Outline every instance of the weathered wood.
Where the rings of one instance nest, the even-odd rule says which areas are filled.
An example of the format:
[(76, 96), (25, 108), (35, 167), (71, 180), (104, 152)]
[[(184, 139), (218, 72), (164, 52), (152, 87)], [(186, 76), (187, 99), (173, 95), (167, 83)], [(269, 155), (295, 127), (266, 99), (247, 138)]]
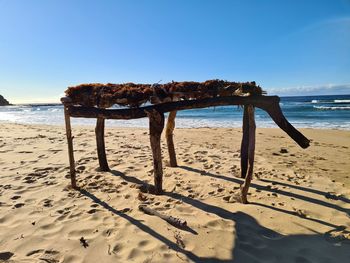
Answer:
[(106, 156), (105, 147), (104, 133), (105, 123), (105, 119), (101, 118), (97, 118), (96, 126), (95, 129), (96, 141), (97, 147), (97, 151), (100, 169), (102, 171), (109, 171), (109, 168)]
[(249, 105), (250, 106), (244, 106), (247, 107), (247, 113), (249, 121), (249, 134), (248, 155), (248, 166), (249, 164), (247, 175), (243, 184), (241, 188), (241, 193), (242, 203), (246, 204), (247, 202), (248, 204), (247, 196), (249, 189), (250, 184), (253, 176), (254, 163), (255, 147), (255, 133), (256, 129), (254, 112), (255, 110), (253, 106)]
[(176, 153), (175, 150), (173, 139), (173, 133), (175, 126), (175, 120), (177, 112), (175, 111), (173, 111), (169, 113), (169, 114), (167, 122), (165, 134), (166, 138), (168, 151), (169, 155), (169, 161), (170, 167), (177, 167)]
[(154, 178), (155, 194), (162, 194), (162, 182), (163, 172), (162, 165), (161, 142), (160, 143), (161, 136), (164, 126), (164, 114), (154, 110), (147, 112), (149, 119), (150, 141), (153, 156)]
[(139, 205), (139, 210), (147, 214), (157, 216), (164, 220), (170, 224), (177, 227), (183, 228), (187, 226), (187, 222), (186, 221), (172, 216), (164, 215), (153, 209), (144, 205)]
[(92, 118), (103, 117), (106, 119), (134, 119), (146, 117), (148, 112), (154, 109), (163, 113), (188, 109), (202, 108), (229, 105), (254, 105), (258, 107), (268, 107), (274, 103), (278, 104), (279, 98), (276, 96), (260, 96), (256, 97), (250, 96), (245, 97), (235, 96), (228, 97), (221, 97), (191, 100), (174, 101), (147, 106), (121, 109), (105, 109), (92, 107), (76, 106), (70, 107), (69, 112), (71, 117), (77, 117)]
[(61, 99), (60, 99), (63, 105), (64, 104), (66, 106), (72, 104), (73, 104), (72, 101), (73, 100), (69, 97), (61, 97)]
[(161, 113), (189, 109), (210, 107), (228, 105), (251, 105), (267, 111), (276, 124), (283, 130), (295, 141), (303, 148), (307, 148), (310, 142), (307, 138), (292, 126), (286, 119), (283, 114), (279, 105), (279, 96), (248, 96), (246, 97), (234, 96), (228, 97), (220, 97), (195, 100), (189, 100), (170, 102), (149, 106), (124, 109), (100, 109), (92, 107), (69, 106), (69, 115), (72, 117), (76, 117), (95, 118), (102, 117), (106, 119), (133, 119), (147, 117), (147, 112), (155, 110)]
[(310, 146), (310, 140), (309, 140), (300, 132), (293, 126), (290, 124), (283, 114), (281, 109), (279, 103), (274, 103), (276, 104), (267, 105), (267, 107), (261, 108), (268, 112), (270, 116), (279, 127), (284, 131), (301, 147), (305, 149), (306, 148)]
[(73, 147), (73, 139), (71, 129), (70, 117), (66, 105), (64, 105), (65, 124), (66, 130), (66, 134), (68, 146), (70, 169), (71, 185), (73, 188), (77, 188), (76, 181), (76, 176), (75, 165)]
[(241, 178), (246, 178), (246, 175), (248, 167), (248, 156), (249, 136), (249, 120), (248, 107), (250, 107), (246, 105), (244, 106), (243, 119), (243, 123), (242, 130), (243, 134), (242, 138), (240, 155), (241, 161)]

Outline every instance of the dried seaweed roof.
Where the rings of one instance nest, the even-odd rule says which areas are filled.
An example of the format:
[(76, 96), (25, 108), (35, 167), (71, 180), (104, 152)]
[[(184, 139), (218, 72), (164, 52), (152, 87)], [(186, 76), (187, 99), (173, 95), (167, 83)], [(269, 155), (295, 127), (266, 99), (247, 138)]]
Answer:
[(254, 82), (248, 82), (242, 83), (219, 80), (208, 80), (204, 82), (172, 82), (164, 84), (136, 84), (132, 83), (116, 84), (102, 84), (98, 83), (84, 84), (68, 88), (65, 92), (67, 96), (71, 99), (74, 104), (85, 106), (96, 106), (102, 108), (108, 108), (115, 104), (131, 107), (138, 107), (144, 103), (149, 102), (153, 104), (162, 103), (171, 101), (197, 99), (232, 96), (258, 96), (264, 93), (260, 87)]

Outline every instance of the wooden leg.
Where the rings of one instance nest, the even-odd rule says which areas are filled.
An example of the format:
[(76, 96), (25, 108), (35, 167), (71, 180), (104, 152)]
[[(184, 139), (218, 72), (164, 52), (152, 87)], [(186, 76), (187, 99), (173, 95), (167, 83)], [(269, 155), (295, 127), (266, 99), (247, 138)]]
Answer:
[(163, 173), (162, 166), (162, 162), (161, 145), (160, 141), (162, 132), (164, 127), (164, 114), (154, 110), (147, 112), (149, 119), (150, 138), (150, 142), (152, 150), (153, 157), (154, 175), (155, 194), (162, 194), (162, 179)]
[(171, 111), (169, 114), (167, 122), (165, 134), (166, 138), (169, 156), (170, 162), (170, 167), (177, 167), (176, 153), (175, 151), (173, 139), (173, 133), (175, 126), (175, 120), (177, 112), (175, 111)]
[(240, 154), (241, 160), (241, 178), (246, 178), (247, 171), (248, 167), (248, 155), (249, 135), (249, 122), (248, 107), (250, 107), (246, 105), (244, 106), (243, 121), (243, 126), (242, 131), (243, 129), (243, 135), (241, 145), (241, 150)]
[(65, 124), (66, 128), (66, 134), (68, 146), (69, 159), (70, 167), (71, 184), (72, 188), (77, 188), (76, 181), (76, 176), (75, 165), (73, 147), (73, 139), (71, 129), (70, 117), (68, 111), (68, 106), (64, 105)]
[(98, 158), (101, 172), (102, 171), (109, 171), (109, 168), (106, 156), (105, 147), (104, 133), (105, 123), (105, 119), (103, 118), (97, 118), (96, 126), (95, 131), (97, 147)]
[(247, 110), (249, 118), (249, 134), (248, 155), (248, 162), (249, 166), (247, 175), (245, 179), (245, 181), (242, 187), (241, 186), (241, 191), (242, 203), (248, 203), (247, 196), (249, 188), (253, 175), (254, 162), (255, 148), (255, 134), (256, 128), (254, 114), (254, 107), (250, 105), (249, 105)]

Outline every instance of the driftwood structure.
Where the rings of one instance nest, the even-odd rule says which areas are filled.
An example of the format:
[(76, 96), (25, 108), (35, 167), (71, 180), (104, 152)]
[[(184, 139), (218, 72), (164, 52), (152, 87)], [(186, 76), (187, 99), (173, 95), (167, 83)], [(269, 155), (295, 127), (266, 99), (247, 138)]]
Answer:
[[(97, 118), (95, 131), (99, 164), (102, 171), (109, 171), (105, 150), (104, 131), (105, 119), (133, 119), (149, 117), (150, 141), (153, 157), (155, 194), (161, 194), (163, 174), (161, 146), (160, 141), (165, 122), (164, 113), (169, 113), (165, 133), (171, 167), (177, 167), (177, 162), (173, 138), (177, 111), (191, 109), (228, 105), (242, 105), (244, 109), (243, 118), (243, 136), (241, 146), (241, 177), (246, 179), (241, 187), (241, 199), (243, 203), (247, 203), (247, 193), (252, 179), (253, 173), (255, 146), (255, 131), (256, 127), (254, 115), (255, 107), (265, 110), (279, 127), (283, 130), (297, 143), (303, 148), (308, 148), (309, 140), (289, 123), (284, 116), (279, 105), (279, 96), (265, 96), (261, 88), (254, 82), (241, 83), (218, 80), (210, 80), (203, 82), (173, 82), (165, 84), (136, 84), (132, 83), (120, 84), (84, 84), (66, 89), (66, 96), (61, 99), (64, 109), (69, 156), (71, 182), (72, 188), (77, 188), (73, 147), (73, 140), (70, 121), (70, 117)], [(116, 104), (124, 108), (109, 108)]]

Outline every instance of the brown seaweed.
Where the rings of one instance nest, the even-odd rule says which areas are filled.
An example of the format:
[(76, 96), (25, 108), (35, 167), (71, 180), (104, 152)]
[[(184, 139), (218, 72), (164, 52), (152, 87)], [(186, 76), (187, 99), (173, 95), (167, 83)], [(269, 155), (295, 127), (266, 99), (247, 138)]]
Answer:
[(208, 80), (204, 82), (195, 82), (191, 81), (179, 82), (172, 82), (164, 84), (137, 84), (133, 83), (115, 84), (102, 84), (98, 83), (84, 84), (68, 88), (65, 92), (67, 96), (71, 99), (74, 104), (85, 106), (96, 106), (100, 108), (108, 108), (115, 104), (131, 107), (138, 107), (144, 103), (149, 102), (153, 104), (179, 100), (200, 99), (231, 96), (258, 96), (263, 94), (261, 87), (257, 86), (255, 82), (248, 82), (242, 83), (234, 82), (230, 82), (222, 80)]

